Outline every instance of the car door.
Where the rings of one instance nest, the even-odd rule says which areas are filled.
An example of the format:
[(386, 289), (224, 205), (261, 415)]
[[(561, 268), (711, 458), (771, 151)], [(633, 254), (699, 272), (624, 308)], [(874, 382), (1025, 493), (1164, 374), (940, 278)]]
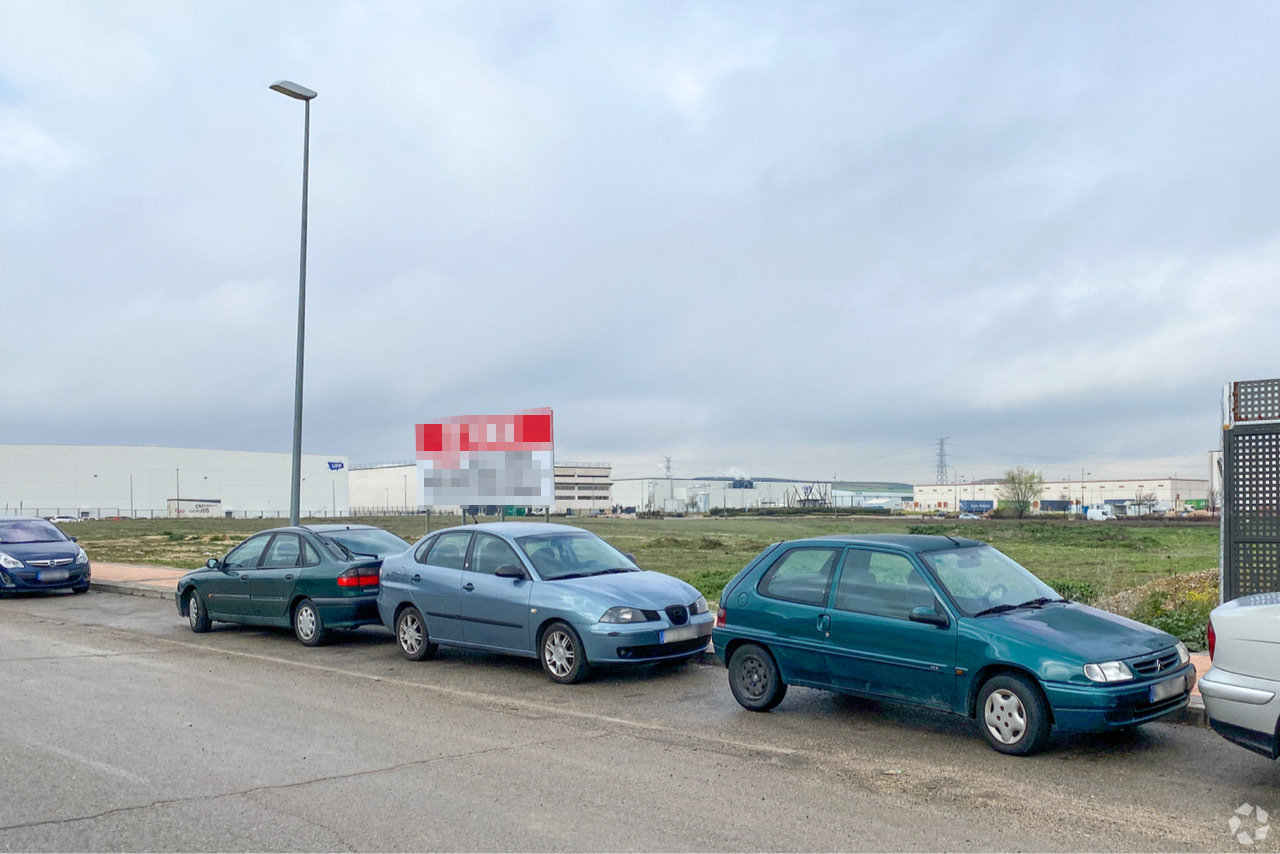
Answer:
[[(956, 622), (941, 603), (926, 573), (904, 554), (861, 548), (848, 548), (836, 582), (825, 655), (835, 688), (914, 702), (949, 710), (953, 706), (956, 687)], [(910, 619), (915, 608), (927, 608), (930, 613), (947, 616), (946, 627)]]
[[(249, 573), (250, 612), (254, 617), (275, 623), (287, 621), (289, 606), (298, 576), (308, 559), (302, 539), (298, 534), (287, 532), (276, 533), (266, 549), (257, 569)], [(319, 557), (311, 549), (310, 560), (314, 566), (319, 564)]]
[(220, 571), (210, 571), (198, 582), (197, 587), (204, 598), (211, 616), (242, 621), (251, 617), (250, 580), (257, 567), (262, 556), (273, 535), (268, 532), (250, 538), (234, 549), (223, 559)]
[(834, 569), (841, 553), (840, 547), (815, 545), (794, 547), (780, 554), (758, 583), (757, 591), (764, 600), (751, 616), (759, 637), (768, 643), (787, 682), (802, 681), (818, 685), (828, 684), (824, 637), (829, 619), (827, 606)]
[(500, 566), (510, 565), (527, 570), (513, 548), (499, 537), (485, 533), (475, 533), (462, 581), (461, 608), (463, 639), (470, 644), (511, 651), (533, 652), (533, 641), (531, 635), (529, 602), (534, 582), (529, 578), (498, 577), (495, 573)]
[(463, 638), (460, 614), (462, 578), (467, 554), (472, 536), (470, 532), (448, 531), (425, 543), (414, 553), (415, 564), (407, 568), (404, 583), (410, 599), (423, 615), (432, 640), (460, 643)]

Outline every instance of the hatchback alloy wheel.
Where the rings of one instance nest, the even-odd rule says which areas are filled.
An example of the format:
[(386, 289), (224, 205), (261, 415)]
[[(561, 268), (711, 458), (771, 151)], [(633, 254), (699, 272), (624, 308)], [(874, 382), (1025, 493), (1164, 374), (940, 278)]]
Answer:
[(558, 621), (551, 624), (543, 633), (541, 645), (541, 660), (544, 670), (553, 681), (568, 684), (579, 682), (586, 678), (590, 669), (580, 640), (575, 630), (565, 622)]

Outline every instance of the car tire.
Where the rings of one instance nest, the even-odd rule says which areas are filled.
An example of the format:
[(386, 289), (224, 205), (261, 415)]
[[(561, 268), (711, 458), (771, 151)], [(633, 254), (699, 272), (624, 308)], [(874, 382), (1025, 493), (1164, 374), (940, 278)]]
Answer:
[(210, 630), (212, 622), (208, 615), (207, 608), (200, 598), (198, 592), (193, 589), (186, 595), (186, 610), (191, 630), (195, 633), (203, 633)]
[(438, 645), (430, 640), (427, 628), (420, 611), (414, 607), (407, 607), (397, 616), (395, 631), (398, 645), (403, 655), (408, 659), (414, 661), (422, 661), (432, 658), (438, 650)]
[(1012, 755), (1029, 755), (1044, 749), (1050, 739), (1051, 725), (1047, 705), (1037, 685), (1020, 674), (1006, 673), (993, 677), (984, 684), (978, 696), (977, 714), (982, 731), (991, 747), (999, 752)]
[(539, 658), (545, 673), (555, 682), (563, 684), (579, 683), (588, 677), (590, 669), (581, 640), (577, 632), (569, 624), (562, 621), (556, 621), (547, 626), (539, 640)]
[(755, 644), (745, 644), (736, 649), (730, 658), (728, 669), (730, 690), (742, 708), (758, 712), (767, 712), (778, 706), (787, 694), (787, 686), (782, 680), (775, 661), (767, 649)]
[(293, 626), (297, 639), (306, 646), (313, 647), (323, 644), (326, 638), (327, 632), (317, 608), (310, 599), (302, 599), (294, 609)]

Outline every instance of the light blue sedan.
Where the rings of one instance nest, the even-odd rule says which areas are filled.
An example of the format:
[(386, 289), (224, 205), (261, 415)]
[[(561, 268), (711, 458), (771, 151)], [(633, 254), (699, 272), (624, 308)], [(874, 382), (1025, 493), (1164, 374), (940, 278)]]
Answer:
[(591, 532), (567, 525), (511, 522), (454, 527), (429, 534), (407, 552), (383, 560), (377, 604), (383, 622), (395, 635), (403, 655), (414, 661), (433, 657), (440, 643), (538, 658), (549, 678), (563, 684), (585, 680), (593, 666), (664, 661), (683, 662), (707, 649), (713, 620), (704, 597), (691, 585), (665, 574), (639, 569), (630, 555), (624, 555)]

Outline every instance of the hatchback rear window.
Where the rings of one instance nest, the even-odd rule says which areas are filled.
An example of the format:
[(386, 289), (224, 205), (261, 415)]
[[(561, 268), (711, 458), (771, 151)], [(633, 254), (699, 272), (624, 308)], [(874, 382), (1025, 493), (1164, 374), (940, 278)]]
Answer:
[(784, 553), (763, 576), (757, 588), (761, 595), (772, 598), (820, 606), (826, 604), (833, 572), (840, 550), (836, 548), (795, 548)]

